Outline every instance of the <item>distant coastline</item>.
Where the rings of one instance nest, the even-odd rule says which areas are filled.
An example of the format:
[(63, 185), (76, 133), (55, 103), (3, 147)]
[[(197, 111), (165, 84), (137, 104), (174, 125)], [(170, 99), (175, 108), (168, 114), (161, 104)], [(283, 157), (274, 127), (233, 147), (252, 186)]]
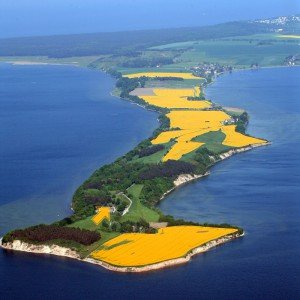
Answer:
[[(21, 61), (15, 60), (11, 61), (7, 60), (9, 61), (3, 61), (4, 63), (8, 63), (13, 65), (26, 66), (31, 66), (48, 65), (56, 65), (73, 66), (78, 66), (76, 62), (70, 63), (64, 63), (52, 62), (36, 61), (32, 61), (28, 60), (28, 61), (23, 60), (25, 61), (19, 60)], [(1, 64), (1, 60), (0, 62)]]
[(123, 267), (115, 266), (100, 260), (96, 260), (92, 258), (87, 258), (81, 259), (77, 252), (71, 249), (55, 245), (50, 246), (46, 245), (37, 245), (24, 242), (16, 240), (12, 243), (2, 244), (2, 237), (0, 240), (0, 246), (7, 251), (12, 251), (25, 252), (40, 255), (50, 255), (69, 258), (84, 262), (93, 264), (114, 272), (125, 273), (137, 273), (153, 271), (172, 267), (187, 263), (195, 256), (199, 254), (204, 253), (216, 247), (233, 240), (244, 236), (244, 233), (241, 234), (235, 233), (210, 241), (195, 248), (190, 250), (186, 255), (182, 257), (148, 265), (140, 267)]

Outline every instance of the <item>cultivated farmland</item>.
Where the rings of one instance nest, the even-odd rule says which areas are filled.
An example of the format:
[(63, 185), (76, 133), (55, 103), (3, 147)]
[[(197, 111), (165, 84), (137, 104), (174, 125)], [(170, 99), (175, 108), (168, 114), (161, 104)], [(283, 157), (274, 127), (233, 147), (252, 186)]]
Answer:
[(199, 77), (195, 76), (191, 73), (181, 72), (176, 73), (176, 72), (169, 73), (165, 72), (140, 72), (142, 73), (125, 74), (122, 76), (129, 78), (150, 77), (149, 78), (169, 77), (187, 79), (202, 79)]
[[(196, 109), (200, 109), (209, 108), (212, 104), (208, 101), (191, 101), (187, 99), (190, 97), (199, 97), (200, 93), (200, 87), (194, 87), (196, 88), (184, 89), (171, 89), (157, 88), (153, 89), (153, 95), (143, 95), (141, 90), (140, 92), (140, 97), (146, 102), (151, 105), (164, 108), (172, 109), (179, 108)], [(148, 89), (145, 90), (148, 91)]]
[(264, 140), (252, 137), (236, 132), (236, 125), (230, 125), (222, 127), (222, 132), (226, 135), (225, 139), (222, 144), (228, 146), (238, 147), (242, 147), (255, 144), (266, 143), (266, 141)]
[(220, 228), (196, 226), (174, 226), (159, 229), (157, 234), (131, 233), (123, 234), (105, 243), (100, 249), (93, 252), (91, 256), (95, 259), (101, 260), (115, 266), (125, 267), (142, 266), (149, 265), (186, 256), (191, 250), (204, 244), (212, 240), (237, 232), (237, 229), (229, 228)]
[(162, 161), (166, 161), (170, 159), (175, 160), (181, 159), (185, 155), (195, 150), (206, 143), (196, 139), (195, 138), (204, 134), (221, 130), (225, 134), (225, 138), (223, 141), (219, 141), (218, 144), (231, 147), (242, 147), (255, 144), (266, 143), (265, 140), (254, 138), (238, 132), (236, 132), (236, 125), (227, 125), (227, 123), (231, 121), (231, 116), (222, 111), (203, 111), (181, 110), (176, 110), (167, 114), (167, 116), (170, 120), (170, 128), (178, 128), (181, 130), (173, 130), (160, 133), (156, 138), (152, 140), (152, 144), (157, 144), (166, 143), (174, 139), (176, 142), (166, 155), (163, 157)]

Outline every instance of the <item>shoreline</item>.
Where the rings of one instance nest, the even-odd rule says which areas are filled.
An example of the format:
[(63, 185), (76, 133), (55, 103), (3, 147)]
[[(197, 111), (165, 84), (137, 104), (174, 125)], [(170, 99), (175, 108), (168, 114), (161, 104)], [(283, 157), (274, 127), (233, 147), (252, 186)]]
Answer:
[(161, 198), (160, 197), (159, 202), (165, 199), (166, 195), (167, 196), (178, 188), (179, 188), (184, 185), (190, 183), (188, 182), (194, 181), (200, 178), (208, 176), (210, 173), (208, 170), (207, 172), (201, 175), (189, 174), (182, 174), (178, 176), (174, 182), (174, 184), (175, 186), (163, 194)]
[(181, 265), (187, 263), (195, 256), (199, 254), (204, 253), (216, 247), (225, 243), (244, 236), (244, 234), (233, 233), (210, 241), (206, 243), (200, 245), (192, 249), (188, 252), (182, 257), (177, 258), (164, 261), (156, 263), (149, 265), (138, 267), (133, 266), (123, 267), (115, 266), (100, 260), (96, 260), (92, 258), (86, 257), (88, 258), (81, 259), (79, 254), (75, 251), (69, 248), (63, 247), (56, 245), (37, 245), (24, 242), (17, 240), (13, 241), (12, 243), (8, 243), (8, 245), (3, 245), (1, 237), (0, 242), (0, 247), (7, 251), (14, 251), (30, 253), (39, 255), (51, 255), (60, 257), (64, 257), (77, 260), (83, 262), (92, 264), (100, 266), (106, 269), (114, 272), (123, 273), (142, 273), (151, 271), (160, 270), (171, 267)]
[[(178, 176), (174, 183), (175, 186), (171, 189), (164, 193), (162, 197), (160, 198), (159, 202), (163, 200), (171, 193), (177, 189), (191, 182), (191, 181), (195, 181), (201, 178), (209, 176), (212, 172), (208, 171), (207, 172), (201, 175), (189, 174), (182, 174)], [(268, 141), (266, 143), (262, 143), (250, 145), (245, 147), (234, 149), (232, 149), (219, 155), (219, 159), (216, 159), (212, 165), (211, 166), (211, 167), (215, 165), (215, 164), (233, 156), (233, 155), (241, 153), (252, 150), (259, 147), (268, 146), (272, 144), (272, 142)], [(180, 183), (176, 184), (176, 182), (179, 182), (179, 177), (184, 178)]]
[[(99, 265), (109, 270), (119, 272), (144, 272), (152, 270), (156, 270), (185, 263), (189, 261), (194, 255), (205, 252), (219, 245), (239, 237), (244, 236), (244, 232), (243, 234), (234, 233), (208, 242), (190, 250), (184, 257), (169, 260), (141, 267), (119, 267), (111, 265), (100, 260), (96, 260), (88, 256), (82, 260), (77, 252), (69, 248), (61, 247), (57, 245), (39, 245), (29, 244), (16, 240), (12, 242), (10, 246), (2, 244), (2, 238), (0, 241), (0, 247), (4, 249), (15, 251), (20, 251), (32, 253), (53, 255), (75, 259), (85, 262)], [(182, 174), (177, 177), (174, 182), (174, 187), (162, 195), (159, 202), (177, 188), (190, 182), (209, 175), (209, 170), (204, 174), (199, 175), (191, 174)], [(257, 147), (269, 145), (272, 143), (266, 140), (266, 142), (247, 146), (245, 147), (233, 149), (219, 155), (219, 159), (214, 159), (210, 167), (214, 165), (218, 162), (228, 158), (237, 153), (244, 152)], [(114, 95), (116, 97), (127, 101), (132, 104), (136, 104), (146, 110), (150, 111), (160, 112), (134, 102), (129, 99), (119, 97)], [(47, 66), (47, 63), (42, 64)], [(212, 83), (214, 83), (214, 79)]]
[[(26, 253), (50, 255), (68, 258), (77, 260), (81, 262), (85, 262), (99, 266), (110, 271), (121, 273), (139, 273), (159, 270), (187, 263), (195, 256), (208, 251), (213, 248), (230, 241), (244, 236), (245, 232), (241, 233), (243, 234), (235, 233), (215, 239), (190, 250), (185, 256), (153, 264), (140, 267), (121, 267), (115, 266), (100, 260), (96, 260), (88, 256), (82, 259), (77, 251), (54, 244), (50, 246), (41, 244), (40, 245), (32, 244), (18, 240), (15, 240), (7, 245), (2, 244), (3, 237), (0, 238), (0, 248), (9, 251), (25, 252)], [(175, 186), (164, 194), (159, 201), (160, 202), (172, 192), (191, 182), (207, 176), (211, 173), (208, 170), (204, 175), (186, 174), (182, 174), (177, 177), (175, 181), (174, 181)], [(249, 147), (241, 152), (253, 149)], [(214, 164), (222, 160), (216, 160)], [(175, 184), (177, 180), (178, 184)], [(231, 150), (227, 152), (233, 151)]]
[(268, 141), (265, 142), (267, 143), (261, 143), (255, 144), (240, 148), (232, 149), (219, 155), (220, 159), (216, 161), (216, 163), (226, 159), (236, 154), (244, 152), (251, 150), (252, 150), (259, 147), (268, 146), (272, 144), (272, 142)]

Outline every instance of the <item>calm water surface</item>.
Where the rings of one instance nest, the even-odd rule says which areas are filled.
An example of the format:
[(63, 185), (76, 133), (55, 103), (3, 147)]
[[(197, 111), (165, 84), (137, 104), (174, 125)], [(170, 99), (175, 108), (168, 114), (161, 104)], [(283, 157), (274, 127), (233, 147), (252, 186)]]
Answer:
[[(46, 257), (20, 253), (0, 252), (0, 266), (2, 277), (0, 283), (1, 292), (4, 298), (42, 299), (65, 298), (82, 299), (92, 298), (137, 299), (141, 298), (240, 299), (299, 299), (300, 246), (299, 197), (300, 168), (299, 157), (300, 141), (298, 129), (300, 125), (299, 81), (300, 77), (300, 68), (279, 68), (254, 71), (243, 71), (220, 77), (206, 92), (213, 101), (226, 105), (245, 108), (251, 115), (249, 133), (272, 140), (272, 145), (234, 156), (212, 168), (210, 176), (174, 192), (161, 203), (160, 207), (164, 212), (195, 221), (228, 222), (242, 226), (246, 231), (246, 236), (195, 258), (184, 266), (146, 274), (115, 274), (97, 267), (62, 258)], [(109, 96), (114, 81), (101, 74), (83, 69), (59, 66), (39, 67), (16, 67), (0, 64), (0, 135), (1, 147), (0, 192), (0, 217), (1, 231), (30, 223), (51, 221), (69, 213), (68, 206), (72, 193), (78, 184), (99, 165), (111, 161), (134, 146), (138, 141), (149, 135), (156, 125), (156, 115)]]
[(96, 167), (112, 161), (129, 150), (157, 127), (156, 114), (146, 112), (141, 108), (135, 105), (131, 105), (109, 95), (115, 83), (111, 78), (99, 72), (68, 66), (14, 66), (7, 64), (0, 64), (0, 206), (0, 233), (6, 232), (9, 228), (42, 222), (50, 222), (70, 213), (70, 199), (75, 189), (94, 171)]

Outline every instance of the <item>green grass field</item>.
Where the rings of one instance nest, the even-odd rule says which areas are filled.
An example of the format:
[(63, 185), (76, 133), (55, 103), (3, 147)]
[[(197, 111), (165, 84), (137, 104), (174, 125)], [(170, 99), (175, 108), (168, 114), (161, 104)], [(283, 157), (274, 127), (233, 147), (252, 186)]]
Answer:
[[(124, 216), (118, 217), (118, 222), (133, 221), (139, 221), (143, 219), (149, 222), (156, 222), (159, 218), (159, 214), (155, 211), (149, 208), (142, 204), (139, 198), (143, 187), (143, 185), (133, 184), (127, 191), (130, 199), (132, 200), (132, 204), (128, 212)], [(89, 251), (92, 251), (107, 241), (107, 240), (116, 236), (121, 233), (110, 232), (100, 225), (96, 225), (92, 220), (92, 216), (91, 216), (67, 226), (83, 229), (92, 230), (100, 232), (101, 236), (101, 240), (92, 245), (88, 247), (84, 247), (84, 253), (87, 255)], [(129, 204), (130, 203), (124, 195), (118, 195), (121, 199)], [(114, 214), (110, 214), (112, 222), (115, 218)], [(81, 249), (78, 250), (81, 251)]]
[(192, 140), (199, 142), (205, 143), (206, 144), (201, 147), (206, 147), (207, 149), (215, 154), (219, 154), (221, 153), (229, 150), (233, 148), (226, 146), (222, 145), (222, 143), (224, 140), (226, 136), (223, 132), (219, 131), (212, 131), (207, 133), (206, 133), (195, 138)]
[(70, 225), (68, 226), (70, 227), (74, 227), (89, 230), (93, 230), (99, 232), (101, 236), (100, 240), (88, 246), (83, 246), (79, 244), (78, 244), (76, 248), (79, 253), (82, 257), (87, 257), (90, 253), (98, 248), (107, 241), (121, 234), (118, 232), (109, 232), (102, 229), (100, 225), (96, 225), (91, 219), (93, 217), (88, 217), (88, 218), (81, 220)]
[(117, 232), (110, 232), (102, 231), (100, 232), (101, 236), (101, 239), (98, 241), (89, 246), (85, 246), (80, 249), (79, 252), (81, 256), (82, 257), (86, 257), (92, 252), (99, 248), (107, 241), (115, 237), (121, 234)]
[[(111, 57), (103, 56), (99, 66), (106, 68), (112, 67), (123, 74), (143, 72), (151, 72), (155, 71), (164, 72), (172, 72), (189, 71), (189, 68), (203, 62), (218, 63), (224, 65), (230, 65), (237, 68), (247, 68), (256, 63), (260, 66), (274, 66), (283, 65), (286, 57), (290, 55), (296, 55), (300, 53), (299, 39), (288, 39), (280, 38), (278, 34), (254, 34), (256, 35), (230, 37), (212, 40), (205, 40), (181, 42), (152, 47), (147, 50), (142, 51), (141, 57), (164, 56), (172, 56), (172, 51), (177, 53), (173, 64), (163, 65), (156, 67), (128, 68), (120, 66), (129, 58), (123, 56)], [(194, 79), (189, 81), (181, 81), (166, 83), (169, 87), (180, 88), (195, 85)], [(157, 82), (153, 81), (148, 81), (146, 85), (150, 87), (156, 86)]]
[[(37, 63), (52, 63), (71, 64), (79, 66), (86, 66), (90, 65), (95, 68), (106, 69), (113, 68), (123, 74), (142, 72), (151, 72), (155, 71), (164, 72), (172, 72), (189, 71), (189, 67), (205, 62), (224, 64), (228, 64), (238, 68), (248, 68), (252, 63), (257, 63), (261, 66), (267, 66), (282, 65), (286, 57), (290, 55), (295, 55), (300, 53), (299, 39), (290, 39), (280, 38), (278, 34), (254, 34), (256, 35), (230, 37), (219, 39), (181, 42), (157, 46), (141, 51), (139, 58), (166, 57), (173, 57), (175, 63), (156, 67), (130, 68), (121, 66), (126, 62), (137, 57), (127, 57), (123, 55), (106, 55), (58, 58), (49, 58), (45, 56), (36, 56), (0, 57), (0, 61), (12, 61), (21, 62), (25, 61)], [(188, 81), (175, 81), (168, 83), (168, 87), (188, 87), (195, 84), (195, 80)], [(147, 81), (147, 87), (151, 87), (156, 85), (156, 81)]]
[(225, 138), (225, 134), (223, 132), (219, 131), (213, 131), (206, 133), (194, 138), (193, 141), (201, 142), (206, 143), (197, 149), (183, 156), (182, 160), (189, 162), (193, 162), (193, 159), (197, 151), (202, 148), (205, 148), (216, 155), (217, 155), (230, 150), (233, 147), (229, 147), (224, 145), (221, 145)]
[(219, 130), (220, 131), (211, 131), (201, 135), (193, 139), (193, 141), (195, 141), (205, 143), (212, 143), (216, 144), (218, 143), (222, 143), (226, 136), (224, 133)]
[(122, 217), (121, 220), (122, 222), (127, 221), (138, 221), (141, 219), (143, 219), (149, 222), (154, 222), (158, 221), (159, 217), (159, 214), (155, 211), (145, 206), (141, 203), (140, 198), (139, 199), (143, 186), (143, 185), (138, 184), (134, 184), (127, 190), (129, 197), (132, 201), (132, 204), (127, 214)]
[(262, 66), (282, 65), (285, 58), (289, 55), (299, 54), (300, 50), (299, 41), (295, 40), (288, 40), (279, 38), (278, 35), (272, 34), (269, 35), (266, 34), (262, 35), (242, 36), (223, 39), (203, 41), (194, 41), (170, 44), (154, 47), (154, 49), (161, 50), (184, 50), (183, 54), (178, 58), (179, 62), (172, 65), (173, 68), (180, 68), (192, 66), (202, 62), (208, 62), (224, 64), (229, 64), (239, 68), (249, 67), (252, 63), (257, 63)]
[(74, 227), (84, 229), (91, 230), (100, 231), (100, 226), (95, 224), (92, 220), (92, 217), (88, 217), (84, 219), (76, 222), (70, 225), (67, 226), (72, 227)]
[(174, 143), (175, 142), (164, 143), (165, 148), (162, 150), (155, 153), (151, 155), (139, 158), (134, 158), (132, 162), (138, 162), (146, 164), (157, 163), (161, 162), (162, 159), (169, 150)]
[(181, 72), (185, 70), (187, 73), (188, 71), (188, 70), (179, 66), (178, 66), (175, 64), (171, 64), (169, 65), (163, 65), (160, 67), (153, 67), (137, 68), (133, 68), (117, 67), (116, 69), (123, 74), (137, 73), (144, 72)]

